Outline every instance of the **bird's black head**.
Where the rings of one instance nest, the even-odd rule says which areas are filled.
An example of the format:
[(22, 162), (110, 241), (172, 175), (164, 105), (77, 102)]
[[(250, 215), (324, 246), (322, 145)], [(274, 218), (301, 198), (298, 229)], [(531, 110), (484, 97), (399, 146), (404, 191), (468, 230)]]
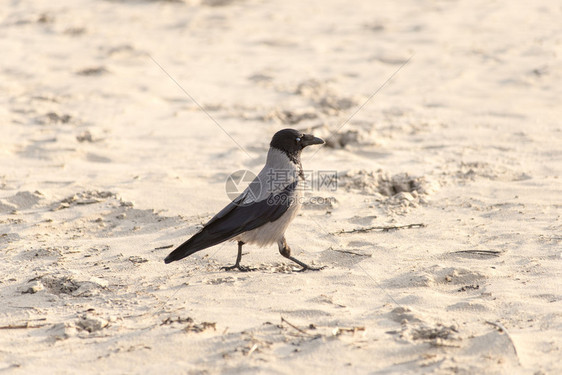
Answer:
[(291, 159), (298, 158), (302, 149), (310, 145), (321, 144), (326, 143), (322, 139), (309, 134), (305, 134), (293, 129), (284, 129), (277, 132), (273, 137), (270, 146), (286, 153)]

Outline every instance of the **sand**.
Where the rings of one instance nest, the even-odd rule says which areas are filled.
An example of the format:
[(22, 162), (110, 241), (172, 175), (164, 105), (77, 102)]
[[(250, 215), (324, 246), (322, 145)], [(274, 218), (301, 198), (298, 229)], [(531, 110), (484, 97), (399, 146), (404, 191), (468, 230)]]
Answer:
[[(0, 9), (0, 255), (0, 371), (11, 374), (140, 373), (193, 374), (343, 374), (451, 374), (557, 374), (562, 372), (562, 106), (562, 7), (553, 1), (362, 1), (138, 1), (7, 1)], [(326, 137), (327, 146), (305, 150), (302, 163), (312, 178), (337, 173), (337, 188), (310, 189), (304, 208), (286, 234), (295, 256), (305, 262), (328, 267), (320, 272), (303, 272), (280, 256), (276, 247), (261, 249), (246, 245), (242, 263), (259, 269), (248, 273), (221, 271), (236, 260), (236, 245), (228, 242), (166, 266), (162, 259), (230, 201), (225, 191), (226, 178), (236, 170), (260, 171), (273, 133), (288, 126)]]

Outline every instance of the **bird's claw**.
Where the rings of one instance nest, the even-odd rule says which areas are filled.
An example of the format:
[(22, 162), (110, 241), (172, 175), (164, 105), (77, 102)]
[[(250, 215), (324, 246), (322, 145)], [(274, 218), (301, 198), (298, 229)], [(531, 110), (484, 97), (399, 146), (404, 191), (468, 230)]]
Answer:
[(295, 272), (303, 272), (308, 270), (313, 271), (318, 271), (322, 270), (326, 268), (326, 266), (316, 267), (307, 266), (300, 269)]

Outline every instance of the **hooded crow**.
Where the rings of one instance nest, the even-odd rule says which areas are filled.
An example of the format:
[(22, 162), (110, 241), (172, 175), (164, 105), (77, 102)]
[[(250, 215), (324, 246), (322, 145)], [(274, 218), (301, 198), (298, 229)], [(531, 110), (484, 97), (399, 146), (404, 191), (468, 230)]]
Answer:
[(297, 214), (301, 206), (302, 194), (301, 186), (304, 181), (304, 175), (300, 159), (301, 152), (305, 147), (324, 143), (323, 139), (291, 129), (285, 129), (277, 132), (272, 139), (265, 166), (245, 190), (235, 199), (217, 214), (197, 233), (169, 254), (165, 259), (165, 264), (182, 259), (194, 253), (228, 240), (238, 242), (238, 252), (236, 263), (231, 267), (221, 267), (227, 271), (236, 268), (241, 271), (248, 271), (252, 269), (240, 265), (243, 244), (254, 244), (261, 247), (277, 243), (281, 254), (302, 267), (302, 271), (309, 270), (319, 270), (323, 268), (312, 267), (291, 256), (291, 250), (286, 241), (284, 234), (288, 226)]

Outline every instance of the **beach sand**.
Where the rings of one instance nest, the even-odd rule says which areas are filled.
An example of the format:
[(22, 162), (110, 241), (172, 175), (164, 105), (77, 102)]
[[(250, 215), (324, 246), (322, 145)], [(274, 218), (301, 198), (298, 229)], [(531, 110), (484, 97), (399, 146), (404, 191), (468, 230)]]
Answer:
[[(409, 1), (393, 2), (208, 0), (196, 1), (29, 1), (7, 1), (0, 9), (0, 255), (0, 371), (12, 374), (75, 373), (158, 374), (389, 374), (562, 374), (562, 26), (562, 6), (551, 1)], [(306, 205), (285, 234), (295, 256), (306, 263), (328, 266), (320, 272), (302, 272), (279, 254), (276, 246), (262, 249), (246, 245), (242, 264), (259, 268), (254, 273), (226, 272), (219, 267), (234, 264), (236, 243), (225, 243), (166, 266), (162, 259), (229, 202), (224, 183), (234, 170), (260, 171), (273, 133), (288, 126), (326, 138), (327, 146), (306, 148), (301, 161), (313, 179), (337, 173), (337, 186), (306, 191)]]

